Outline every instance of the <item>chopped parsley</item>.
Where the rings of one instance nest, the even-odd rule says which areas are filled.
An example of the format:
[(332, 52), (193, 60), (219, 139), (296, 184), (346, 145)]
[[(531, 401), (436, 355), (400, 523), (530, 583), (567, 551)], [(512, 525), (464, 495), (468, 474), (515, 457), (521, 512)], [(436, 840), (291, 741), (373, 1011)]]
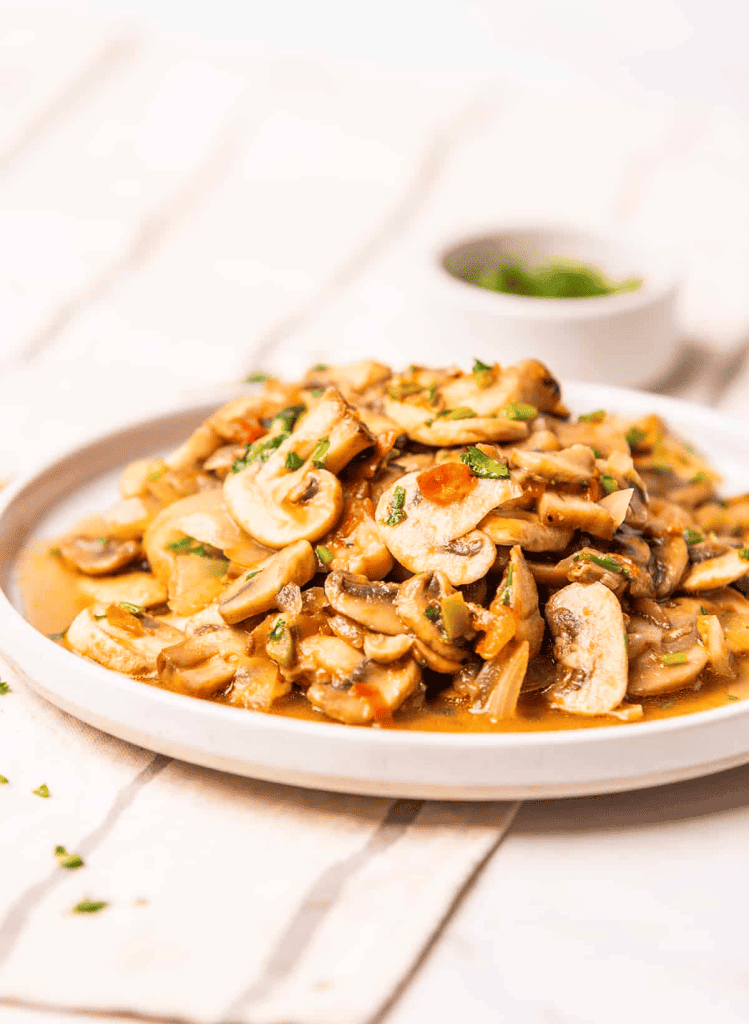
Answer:
[(323, 545), (318, 545), (316, 548), (316, 552), (318, 559), (321, 564), (326, 565), (333, 561), (334, 555), (329, 548)]
[(142, 606), (132, 603), (123, 601), (119, 602), (119, 606), (124, 610), (131, 614), (136, 615), (143, 614), (144, 610)]
[(627, 432), (625, 436), (630, 447), (636, 447), (646, 438), (646, 432), (636, 426), (632, 426)]
[(384, 525), (393, 526), (397, 525), (408, 517), (404, 509), (406, 494), (405, 488), (401, 486), (396, 486), (393, 493), (393, 496), (388, 506), (388, 514), (384, 521)]
[(429, 404), (432, 406), (436, 406), (439, 400), (438, 388), (437, 384), (434, 382), (429, 385), (428, 389), (429, 395)]
[(167, 471), (167, 464), (162, 460), (160, 460), (160, 464), (154, 470), (149, 473), (147, 478), (149, 482), (157, 482)]
[(705, 470), (701, 470), (696, 473), (694, 477), (690, 480), (690, 484), (704, 484), (708, 485), (712, 483), (712, 480), (709, 474)]
[(726, 700), (729, 701), (737, 701), (740, 699), (738, 696), (728, 693), (730, 694), (726, 694)]
[(700, 608), (700, 614), (702, 615), (706, 615), (710, 614), (708, 610), (705, 606), (701, 605)]
[(103, 536), (98, 538), (97, 537), (97, 541), (102, 547), (107, 545), (110, 539), (111, 538), (105, 537), (107, 536)]
[(4, 785), (9, 783), (9, 780), (4, 776), (0, 775), (0, 785)]
[(533, 406), (529, 404), (517, 401), (511, 401), (502, 409), (498, 415), (508, 419), (519, 421), (530, 421), (536, 418), (538, 414), (538, 410)]
[(688, 662), (687, 654), (683, 652), (664, 653), (658, 658), (662, 667), (684, 664)]
[(325, 372), (328, 368), (328, 364), (322, 363), (318, 363), (312, 366), (312, 372)]
[(298, 404), (286, 408), (276, 413), (273, 418), (273, 422), (280, 421), (282, 431), (291, 432), (297, 420), (306, 410), (305, 404)]
[(478, 359), (475, 359), (472, 372), (476, 379), (476, 383), (480, 388), (485, 389), (491, 387), (495, 381), (495, 375), (492, 367), (484, 363)]
[(263, 571), (262, 569), (258, 569), (248, 573), (245, 577), (245, 581), (249, 581)]
[(55, 642), (61, 642), (65, 637), (65, 632), (60, 632), (62, 633), (57, 633), (49, 634), (48, 637), (51, 640)]
[(84, 866), (84, 862), (80, 856), (76, 854), (69, 854), (64, 846), (59, 845), (55, 847), (54, 855), (57, 859), (61, 867), (68, 869), (75, 869)]
[(309, 391), (312, 396), (313, 397), (318, 399), (322, 397), (324, 393), (324, 389), (316, 387), (314, 388), (310, 388)]
[(33, 795), (36, 795), (43, 798), (50, 798), (50, 793), (47, 784), (41, 784), (38, 788), (32, 791)]
[(231, 468), (231, 473), (238, 473), (245, 468), (258, 459), (263, 463), (267, 462), (271, 454), (275, 450), (289, 437), (289, 433), (285, 431), (265, 441), (258, 441), (252, 444), (247, 444), (244, 455), (235, 461)]
[(72, 913), (83, 914), (88, 914), (97, 913), (108, 906), (108, 902), (104, 901), (97, 901), (86, 898), (81, 901), (72, 908)]
[(473, 418), (477, 418), (477, 413), (468, 407), (458, 407), (451, 409), (447, 409), (437, 413), (437, 418), (442, 418), (453, 421)]
[(749, 561), (749, 548), (743, 547), (738, 550), (739, 557), (743, 560)]
[(175, 553), (188, 553), (192, 545), (196, 542), (194, 538), (189, 536), (184, 536), (179, 540), (166, 545), (167, 549)]
[(250, 375), (244, 379), (244, 383), (266, 383), (273, 379), (272, 375), (265, 372), (258, 371)]
[(269, 634), (269, 642), (277, 642), (281, 640), (286, 630), (286, 624), (284, 618), (278, 618)]
[(416, 382), (403, 381), (389, 386), (387, 390), (388, 395), (392, 400), (401, 402), (405, 398), (409, 396), (421, 393), (425, 389)]
[(510, 474), (508, 467), (503, 463), (488, 456), (475, 446), (469, 446), (468, 451), (460, 455), (460, 460), (468, 466), (475, 476), (486, 479), (504, 479), (509, 478)]
[(286, 469), (292, 471), (296, 471), (304, 465), (304, 461), (295, 451), (289, 451), (286, 456), (285, 465)]
[(441, 612), (439, 608), (431, 606), (428, 606), (424, 612), (425, 617), (432, 621), (438, 621), (441, 617)]
[(596, 448), (595, 447), (591, 447), (591, 449), (593, 453), (595, 459), (602, 459), (603, 457), (602, 453)]
[(607, 415), (605, 410), (596, 410), (589, 413), (579, 415), (578, 422), (599, 423), (603, 421)]
[(683, 538), (689, 546), (700, 543), (704, 540), (704, 536), (701, 533), (690, 528), (683, 529)]
[(514, 571), (514, 566), (512, 562), (510, 562), (507, 571), (507, 581), (503, 590), (502, 597), (502, 604), (507, 607), (510, 603), (512, 595), (512, 586)]
[(602, 485), (607, 495), (611, 494), (619, 490), (618, 484), (614, 478), (609, 475), (602, 475), (600, 479)]
[(4, 695), (11, 692), (11, 688), (7, 682), (0, 680), (0, 695)]
[(610, 556), (606, 555), (596, 555), (591, 552), (581, 552), (573, 556), (573, 562), (586, 561), (597, 565), (602, 568), (614, 573), (623, 575), (628, 578), (630, 577), (629, 571)]
[[(186, 536), (180, 540), (167, 545), (167, 549), (179, 554), (186, 554), (195, 555), (199, 557), (217, 559), (224, 561), (228, 561), (222, 553), (208, 545), (198, 542), (194, 537)], [(139, 609), (132, 614), (137, 614), (144, 610), (138, 606), (126, 606), (126, 603), (120, 602), (120, 606), (125, 608), (130, 611), (134, 608)]]
[(62, 553), (60, 547), (53, 547), (49, 549), (49, 555), (52, 557), (61, 557)]
[(320, 469), (325, 468), (325, 458), (330, 447), (330, 441), (328, 437), (324, 437), (318, 441), (309, 458), (313, 465)]

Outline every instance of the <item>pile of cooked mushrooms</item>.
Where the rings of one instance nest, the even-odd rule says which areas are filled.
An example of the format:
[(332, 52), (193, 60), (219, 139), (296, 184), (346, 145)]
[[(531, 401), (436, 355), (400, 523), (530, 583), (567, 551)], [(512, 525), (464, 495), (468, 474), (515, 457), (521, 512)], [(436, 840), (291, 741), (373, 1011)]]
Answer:
[(555, 378), (537, 360), (506, 367), (476, 361), (471, 371), (412, 366), (402, 374), (376, 362), (314, 367), (299, 384), (270, 378), (219, 408), (170, 456), (131, 463), (121, 475), (121, 499), (106, 513), (88, 518), (58, 542), (57, 556), (78, 573), (88, 606), (75, 617), (62, 642), (88, 659), (176, 692), (261, 711), (282, 711), (291, 699), (305, 700), (325, 717), (349, 724), (386, 724), (396, 713), (416, 715), (435, 697), (500, 722), (521, 713), (524, 693), (541, 694), (552, 714), (637, 720), (650, 697), (733, 678), (740, 658), (749, 652), (749, 548), (749, 496), (723, 501), (716, 496), (717, 475), (691, 446), (673, 435), (656, 415), (633, 420), (601, 409), (571, 418)]

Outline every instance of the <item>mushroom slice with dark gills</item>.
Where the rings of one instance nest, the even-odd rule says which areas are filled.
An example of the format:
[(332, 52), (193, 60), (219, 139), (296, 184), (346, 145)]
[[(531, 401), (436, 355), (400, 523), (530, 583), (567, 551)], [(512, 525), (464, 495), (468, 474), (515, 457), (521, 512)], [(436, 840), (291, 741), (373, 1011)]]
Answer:
[(317, 558), (309, 542), (300, 540), (276, 552), (247, 573), (243, 573), (225, 589), (219, 601), (219, 612), (226, 623), (236, 623), (276, 607), (277, 594), (287, 583), (302, 586), (311, 580), (317, 570)]
[(695, 593), (718, 589), (726, 586), (744, 577), (749, 575), (749, 550), (745, 548), (732, 550), (720, 556), (702, 561), (692, 566), (681, 583), (681, 589), (691, 593)]
[(469, 656), (469, 650), (455, 641), (465, 640), (474, 635), (469, 611), (460, 593), (453, 588), (444, 572), (438, 570), (419, 574), (401, 585), (395, 608), (402, 623), (399, 632), (403, 632), (403, 625), (410, 629), (417, 639), (415, 645), (416, 657), (437, 672), (452, 673), (458, 671)]
[(247, 651), (247, 634), (228, 627), (204, 626), (189, 637), (172, 646), (163, 648), (158, 656), (157, 663), (159, 681), (164, 688), (191, 696), (210, 697), (224, 687), (233, 679), (242, 657)]
[(507, 566), (495, 596), (488, 610), (473, 605), (471, 620), (475, 628), (485, 633), (484, 637), (476, 646), (476, 653), (486, 660), (492, 660), (512, 640), (529, 643), (529, 657), (534, 658), (541, 648), (545, 629), (544, 621), (539, 612), (538, 594), (535, 580), (520, 547), (516, 545), (512, 548)]
[(636, 596), (650, 597), (654, 596), (654, 584), (648, 572), (625, 556), (612, 552), (603, 552), (591, 547), (584, 547), (560, 562), (556, 568), (562, 571), (570, 582), (590, 583), (601, 582), (619, 597), (629, 588), (634, 588)]
[(223, 489), (227, 508), (235, 520), (252, 536), (265, 545), (277, 549), (299, 540), (319, 540), (337, 523), (343, 510), (342, 488), (336, 474), (357, 454), (374, 443), (374, 439), (355, 412), (337, 391), (329, 388), (315, 409), (300, 418), (292, 433), (283, 431), (248, 448), (245, 458), (235, 465), (225, 479)]
[(337, 637), (316, 636), (300, 641), (297, 673), (306, 677), (310, 684), (306, 694), (311, 704), (330, 717), (348, 724), (366, 724), (372, 720), (387, 721), (395, 711), (421, 684), (421, 672), (412, 658), (407, 657), (386, 665), (372, 661)]
[(140, 542), (136, 540), (120, 540), (105, 536), (97, 537), (75, 536), (60, 540), (59, 547), (63, 558), (80, 571), (90, 576), (101, 576), (113, 573), (131, 563), (141, 556), (142, 550)]
[(343, 485), (343, 510), (340, 520), (330, 534), (323, 537), (317, 550), (324, 568), (332, 570), (342, 570), (375, 580), (384, 578), (393, 567), (394, 561), (378, 532), (374, 518), (374, 507), (370, 495), (370, 486), (367, 480)]
[(396, 610), (396, 601), (399, 595), (399, 585), (391, 583), (370, 581), (366, 576), (353, 574), (340, 571), (336, 571), (329, 574), (325, 582), (325, 594), (332, 608), (339, 613), (375, 632), (393, 636), (403, 632), (403, 624)]
[(588, 585), (574, 583), (555, 593), (546, 604), (546, 617), (554, 639), (554, 657), (556, 662), (557, 680), (550, 692), (550, 703), (553, 708), (580, 715), (600, 715), (608, 713), (621, 704), (627, 690), (628, 669), (624, 621), (621, 606), (612, 591), (599, 582)]
[(234, 675), (232, 686), (225, 699), (229, 703), (238, 707), (267, 712), (279, 700), (292, 690), (292, 682), (285, 678), (275, 663), (266, 657), (254, 655), (240, 659)]
[[(506, 479), (477, 478), (463, 463), (450, 462), (423, 473), (408, 473), (382, 494), (376, 510), (377, 527), (384, 542), (397, 561), (415, 574), (433, 569), (443, 571), (452, 585), (468, 584), (486, 575), (496, 559), (496, 548), (488, 536), (475, 528), (488, 512), (522, 495), (522, 490), (518, 484)], [(444, 479), (446, 485), (437, 490), (431, 486), (435, 481), (428, 474), (441, 474), (437, 482)]]
[(79, 613), (73, 621), (66, 634), (67, 641), (76, 652), (108, 668), (131, 675), (147, 678), (155, 676), (158, 655), (164, 647), (177, 643), (184, 638), (184, 633), (156, 619), (137, 611), (117, 605), (96, 604)]
[(687, 543), (681, 535), (670, 534), (665, 536), (659, 541), (652, 545), (652, 553), (651, 570), (655, 586), (655, 595), (659, 600), (670, 596), (679, 586), (689, 564), (689, 555)]
[(709, 656), (701, 641), (698, 628), (701, 604), (696, 598), (680, 597), (663, 603), (641, 598), (633, 603), (633, 612), (628, 625), (630, 668), (628, 693), (637, 696), (648, 696), (671, 692), (682, 688), (695, 680), (708, 664)]

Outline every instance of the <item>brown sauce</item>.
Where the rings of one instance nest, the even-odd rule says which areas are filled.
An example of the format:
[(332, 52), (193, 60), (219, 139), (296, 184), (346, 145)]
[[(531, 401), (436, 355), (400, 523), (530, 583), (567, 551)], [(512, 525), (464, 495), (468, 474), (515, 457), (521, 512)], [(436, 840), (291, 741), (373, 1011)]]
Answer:
[[(622, 724), (614, 718), (577, 716), (548, 708), (541, 693), (522, 693), (515, 718), (494, 722), (486, 715), (473, 714), (468, 707), (457, 706), (439, 695), (420, 707), (402, 707), (392, 720), (379, 726), (398, 730), (449, 732), (526, 732), (583, 729)], [(49, 542), (37, 542), (23, 550), (18, 569), (18, 580), (24, 617), (40, 632), (64, 644), (58, 637), (66, 630), (77, 613), (91, 603), (91, 599), (80, 592), (78, 582), (86, 577), (68, 566), (54, 554)], [(643, 721), (666, 718), (723, 706), (734, 700), (749, 697), (749, 658), (737, 660), (737, 678), (732, 680), (702, 679), (698, 688), (652, 698), (640, 698), (644, 712)], [(272, 713), (310, 721), (332, 721), (313, 708), (301, 693), (293, 693), (277, 703)], [(635, 728), (638, 722), (627, 723), (627, 728)], [(220, 695), (215, 701), (222, 703)]]

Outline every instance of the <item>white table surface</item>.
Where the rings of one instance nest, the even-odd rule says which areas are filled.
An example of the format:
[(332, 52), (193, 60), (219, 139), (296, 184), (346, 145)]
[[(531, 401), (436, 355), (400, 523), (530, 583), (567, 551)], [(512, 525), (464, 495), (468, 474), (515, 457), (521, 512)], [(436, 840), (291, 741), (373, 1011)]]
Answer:
[[(407, 282), (438, 239), (468, 224), (527, 216), (608, 221), (635, 226), (680, 247), (688, 269), (683, 304), (684, 356), (663, 388), (746, 416), (749, 378), (744, 362), (749, 316), (749, 129), (736, 110), (654, 96), (624, 104), (575, 91), (531, 92), (481, 71), (446, 78), (424, 68), (418, 75), (290, 57), (243, 59), (239, 48), (205, 48), (83, 20), (5, 16), (0, 50), (0, 479), (104, 427), (206, 393), (219, 395), (256, 365), (293, 374), (306, 362), (372, 353), (401, 363), (429, 354), (430, 340)], [(680, 785), (618, 796), (526, 804), (482, 870), (444, 904), (445, 922), (372, 1023), (407, 1024), (469, 1020), (474, 1024), (619, 1024), (677, 1019), (684, 1024), (744, 1024), (749, 1017), (745, 922), (749, 913), (745, 850), (749, 831), (748, 768)], [(51, 1024), (74, 1019), (166, 1022), (166, 1018), (88, 1014), (0, 1000), (0, 1024)]]

